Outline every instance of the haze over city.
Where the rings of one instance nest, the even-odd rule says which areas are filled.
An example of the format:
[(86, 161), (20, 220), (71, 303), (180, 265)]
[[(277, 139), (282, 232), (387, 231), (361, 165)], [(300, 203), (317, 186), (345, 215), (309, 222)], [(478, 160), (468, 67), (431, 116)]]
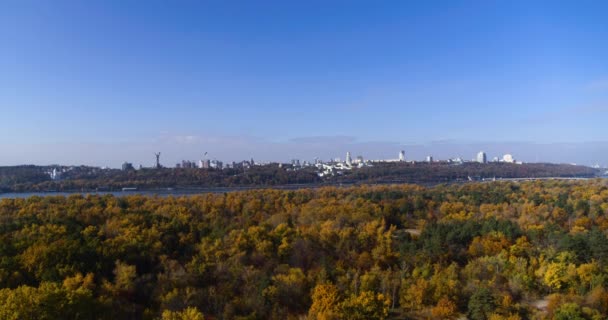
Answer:
[(444, 2), (441, 6), (422, 2), (307, 1), (225, 2), (106, 1), (102, 2), (60, 1), (7, 1), (0, 3), (0, 165), (31, 164), (81, 164), (118, 167), (124, 161), (151, 166), (156, 151), (163, 151), (163, 162), (170, 166), (182, 159), (199, 159), (207, 151), (210, 157), (229, 161), (253, 158), (263, 161), (343, 157), (346, 151), (369, 159), (394, 158), (403, 149), (408, 159), (421, 160), (430, 153), (436, 157), (472, 159), (479, 150), (487, 151), (489, 157), (510, 153), (522, 161), (608, 165), (608, 141), (604, 135), (608, 104), (608, 25), (605, 21), (606, 2), (556, 3), (552, 1), (474, 1)]

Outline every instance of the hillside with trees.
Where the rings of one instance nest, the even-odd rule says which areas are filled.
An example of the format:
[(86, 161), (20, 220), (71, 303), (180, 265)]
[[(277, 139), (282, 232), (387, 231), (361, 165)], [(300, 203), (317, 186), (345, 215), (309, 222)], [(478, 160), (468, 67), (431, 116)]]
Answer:
[[(589, 167), (572, 165), (539, 163), (529, 164), (489, 163), (488, 164), (466, 163), (459, 165), (444, 163), (426, 163), (386, 162), (376, 163), (369, 167), (356, 168), (339, 172), (332, 176), (319, 177), (316, 167), (301, 167), (295, 168), (289, 165), (280, 166), (275, 164), (253, 166), (249, 168), (211, 169), (181, 168), (170, 168), (130, 170), (106, 169), (82, 166), (71, 167), (61, 166), (32, 166), (0, 167), (0, 192), (15, 192), (120, 190), (124, 188), (137, 188), (141, 190), (150, 190), (167, 188), (195, 189), (221, 187), (264, 187), (300, 184), (315, 185), (405, 183), (434, 184), (497, 178), (587, 177), (595, 177), (600, 171)], [(54, 169), (61, 173), (57, 179), (52, 180), (49, 174)]]
[(180, 197), (166, 197), (79, 195), (0, 200), (0, 319), (455, 319), (464, 315), (472, 320), (527, 319), (605, 319), (608, 315), (608, 181), (599, 179), (590, 181), (496, 182), (426, 187), (411, 185), (362, 186), (345, 188), (330, 187), (292, 191), (261, 190)]
[(354, 170), (338, 180), (351, 181), (363, 181), (369, 183), (379, 182), (418, 183), (436, 183), (462, 181), (471, 179), (475, 180), (500, 178), (532, 178), (555, 177), (593, 177), (599, 174), (598, 170), (589, 167), (564, 164), (538, 163), (515, 164), (509, 163), (483, 163), (471, 162), (460, 164), (452, 164), (444, 162), (429, 163), (419, 162), (414, 163), (388, 162)]

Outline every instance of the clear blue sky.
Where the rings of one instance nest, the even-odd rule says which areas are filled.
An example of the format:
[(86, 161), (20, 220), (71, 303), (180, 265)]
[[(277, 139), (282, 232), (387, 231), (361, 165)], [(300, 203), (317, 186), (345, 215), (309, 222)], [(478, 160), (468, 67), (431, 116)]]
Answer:
[[(23, 163), (79, 163), (116, 166), (125, 160), (147, 164), (153, 161), (152, 151), (161, 150), (167, 163), (200, 157), (204, 150), (225, 161), (255, 157), (265, 160), (342, 156), (346, 150), (369, 157), (395, 157), (400, 148), (414, 159), (427, 153), (472, 158), (468, 146), (513, 153), (523, 159), (608, 164), (606, 120), (608, 115), (608, 1), (59, 1), (8, 0), (0, 2), (0, 165)], [(564, 151), (563, 143), (574, 146), (559, 159), (519, 150), (522, 144), (535, 144)], [(579, 155), (592, 142), (593, 155)]]

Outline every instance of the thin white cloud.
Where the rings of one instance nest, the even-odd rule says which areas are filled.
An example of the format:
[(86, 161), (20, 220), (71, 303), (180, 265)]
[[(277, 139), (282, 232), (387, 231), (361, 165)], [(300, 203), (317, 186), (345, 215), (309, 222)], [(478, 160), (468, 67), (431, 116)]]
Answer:
[(588, 114), (607, 113), (608, 111), (608, 103), (599, 103), (597, 104), (591, 105), (579, 107), (580, 108), (575, 108), (574, 111), (581, 114)]
[(604, 79), (600, 79), (590, 82), (587, 87), (589, 90), (596, 91), (608, 91), (608, 78), (602, 78)]
[(292, 138), (287, 142), (294, 143), (306, 144), (333, 143), (342, 143), (347, 144), (356, 142), (357, 138), (353, 136), (343, 136), (337, 135), (339, 136), (318, 136), (304, 137)]

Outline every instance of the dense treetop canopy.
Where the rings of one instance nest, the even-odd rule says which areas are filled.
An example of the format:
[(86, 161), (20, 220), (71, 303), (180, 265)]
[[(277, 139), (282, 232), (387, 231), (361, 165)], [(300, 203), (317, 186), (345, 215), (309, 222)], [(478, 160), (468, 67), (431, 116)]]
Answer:
[(464, 314), (470, 319), (602, 319), (608, 315), (608, 183), (604, 180), (585, 181), (498, 182), (428, 187), (410, 185), (331, 187), (293, 191), (263, 190), (179, 197), (165, 197), (81, 195), (0, 200), (0, 319), (296, 319), (300, 318), (317, 319), (451, 319)]

